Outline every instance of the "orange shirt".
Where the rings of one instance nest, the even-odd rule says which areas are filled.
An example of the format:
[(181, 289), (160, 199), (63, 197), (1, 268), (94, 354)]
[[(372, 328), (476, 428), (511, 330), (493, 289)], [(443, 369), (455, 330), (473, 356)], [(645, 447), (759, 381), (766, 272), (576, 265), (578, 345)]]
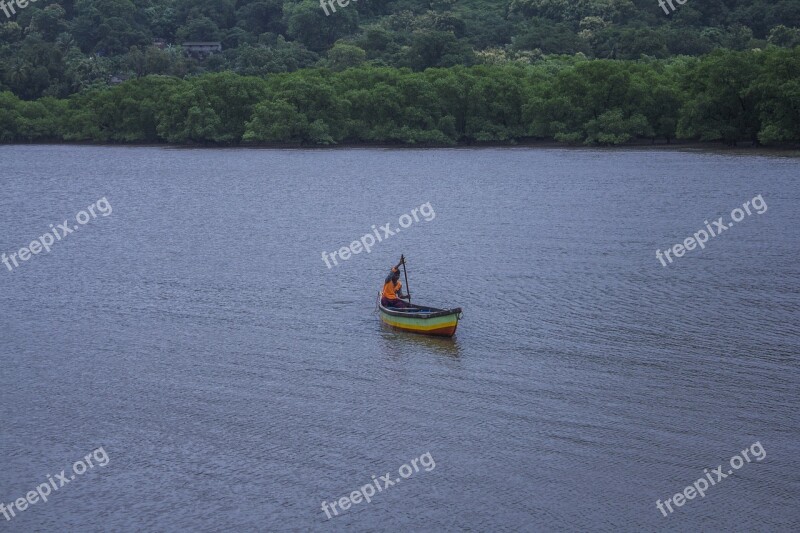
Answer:
[(398, 281), (395, 284), (391, 279), (385, 283), (383, 288), (382, 297), (391, 300), (399, 299), (398, 298), (396, 293), (401, 291), (402, 284)]

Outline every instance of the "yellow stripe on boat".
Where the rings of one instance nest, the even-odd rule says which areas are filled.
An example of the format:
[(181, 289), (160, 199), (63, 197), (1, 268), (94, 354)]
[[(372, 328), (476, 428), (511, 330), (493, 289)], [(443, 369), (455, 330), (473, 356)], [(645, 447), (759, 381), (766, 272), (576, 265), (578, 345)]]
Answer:
[[(426, 320), (422, 319), (413, 319), (411, 318), (398, 320), (394, 320), (395, 317), (382, 313), (381, 316), (382, 320), (387, 324), (405, 329), (410, 329), (422, 331), (429, 331), (431, 330), (449, 326), (454, 326), (458, 323), (458, 319), (447, 317), (440, 317), (447, 319), (441, 322), (430, 323), (437, 319), (430, 319)], [(424, 320), (425, 324), (417, 324), (410, 321)]]
[(413, 306), (409, 309), (397, 308), (386, 308), (381, 305), (379, 296), (378, 305), (382, 322), (394, 328), (414, 333), (439, 336), (452, 337), (455, 333), (461, 314), (461, 308), (449, 309), (439, 309), (423, 306)]

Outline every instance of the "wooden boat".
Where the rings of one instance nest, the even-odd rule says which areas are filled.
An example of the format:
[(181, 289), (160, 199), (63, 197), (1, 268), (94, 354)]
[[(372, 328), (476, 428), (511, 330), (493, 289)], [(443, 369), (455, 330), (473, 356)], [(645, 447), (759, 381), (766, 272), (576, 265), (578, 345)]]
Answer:
[(447, 309), (440, 309), (431, 307), (414, 305), (408, 308), (396, 308), (386, 307), (381, 304), (381, 298), (379, 293), (377, 302), (381, 320), (386, 324), (394, 329), (426, 335), (451, 337), (455, 334), (462, 312), (461, 308)]

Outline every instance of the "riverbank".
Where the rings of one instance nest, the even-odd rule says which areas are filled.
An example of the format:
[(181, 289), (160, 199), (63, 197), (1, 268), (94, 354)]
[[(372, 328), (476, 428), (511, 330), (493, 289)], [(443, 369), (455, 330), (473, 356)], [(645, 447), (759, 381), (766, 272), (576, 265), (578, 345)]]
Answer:
[(446, 144), (423, 144), (348, 142), (328, 145), (285, 143), (248, 143), (236, 144), (204, 143), (136, 143), (79, 141), (41, 141), (6, 143), (0, 143), (0, 147), (25, 146), (70, 146), (166, 148), (180, 150), (218, 150), (231, 149), (274, 150), (330, 150), (363, 149), (432, 150), (450, 149), (454, 150), (504, 148), (550, 149), (595, 150), (613, 151), (632, 150), (690, 151), (734, 153), (745, 155), (780, 155), (800, 158), (800, 144), (786, 144), (774, 146), (754, 146), (748, 143), (740, 143), (734, 146), (716, 142), (680, 141), (674, 142), (639, 140), (617, 145), (590, 145), (558, 142), (553, 140), (536, 140), (530, 139), (516, 142), (493, 142)]

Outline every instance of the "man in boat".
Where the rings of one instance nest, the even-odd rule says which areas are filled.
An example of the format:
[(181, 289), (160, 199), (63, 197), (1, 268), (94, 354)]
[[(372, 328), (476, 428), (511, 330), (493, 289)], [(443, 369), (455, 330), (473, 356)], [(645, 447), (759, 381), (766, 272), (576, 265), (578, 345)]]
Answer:
[(407, 308), (411, 305), (401, 299), (409, 297), (402, 294), (402, 284), (399, 280), (400, 276), (399, 268), (404, 262), (404, 258), (401, 254), (400, 262), (395, 266), (393, 266), (388, 276), (386, 277), (381, 296), (381, 303), (384, 307), (403, 308)]

